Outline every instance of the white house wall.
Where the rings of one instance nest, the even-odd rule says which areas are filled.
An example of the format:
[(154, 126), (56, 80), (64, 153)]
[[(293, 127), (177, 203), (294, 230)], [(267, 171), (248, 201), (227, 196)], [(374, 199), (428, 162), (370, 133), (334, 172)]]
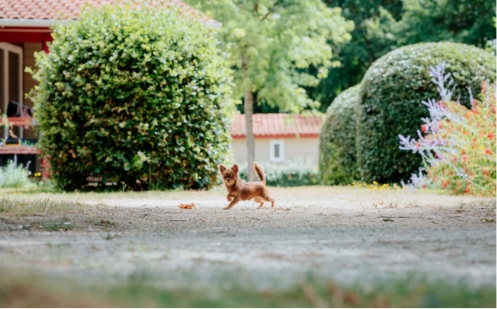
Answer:
[[(314, 162), (318, 163), (318, 157), (319, 137), (314, 137), (312, 138), (277, 138), (284, 141), (284, 151), (285, 161), (300, 157), (308, 157), (313, 158)], [(262, 162), (270, 162), (270, 153), (269, 148), (270, 140), (275, 140), (272, 138), (255, 138), (255, 161)], [(232, 140), (232, 145), (235, 161), (239, 163), (245, 163), (247, 155), (246, 139), (237, 138)]]

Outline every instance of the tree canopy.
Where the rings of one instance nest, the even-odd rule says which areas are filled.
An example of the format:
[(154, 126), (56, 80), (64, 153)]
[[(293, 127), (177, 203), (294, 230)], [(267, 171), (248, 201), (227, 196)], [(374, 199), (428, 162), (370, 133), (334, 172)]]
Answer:
[[(225, 48), (230, 52), (232, 65), (235, 69), (236, 97), (240, 98), (247, 89), (257, 93), (257, 100), (272, 106), (278, 106), (280, 110), (290, 112), (299, 112), (308, 106), (317, 107), (317, 102), (309, 98), (302, 87), (316, 86), (322, 78), (327, 77), (329, 67), (337, 67), (341, 64), (336, 60), (332, 60), (332, 45), (343, 44), (351, 38), (349, 33), (353, 28), (353, 23), (344, 19), (340, 8), (330, 8), (320, 0), (297, 1), (293, 0), (190, 0), (192, 4), (199, 3), (202, 11), (222, 23), (221, 38)], [(311, 65), (316, 69), (312, 72), (305, 70)]]
[(317, 87), (306, 89), (310, 97), (320, 102), (323, 112), (327, 107), (340, 92), (360, 82), (364, 74), (371, 64), (385, 54), (404, 45), (426, 42), (437, 42), (446, 41), (462, 43), (483, 47), (490, 41), (495, 39), (495, 16), (496, 6), (495, 1), (477, 0), (324, 0), (329, 7), (341, 7), (343, 17), (354, 22), (355, 28), (351, 34), (353, 38), (348, 42), (338, 47), (333, 56), (341, 63), (340, 67), (331, 68), (327, 78), (321, 80)]

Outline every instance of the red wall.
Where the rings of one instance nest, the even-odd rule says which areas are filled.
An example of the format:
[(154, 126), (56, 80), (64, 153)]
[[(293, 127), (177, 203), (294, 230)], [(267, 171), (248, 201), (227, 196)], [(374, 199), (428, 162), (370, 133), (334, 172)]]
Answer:
[(0, 28), (0, 42), (15, 43), (34, 43), (36, 42), (43, 43), (43, 47), (44, 51), (48, 53), (48, 47), (46, 43), (53, 41), (50, 28), (43, 28), (9, 27)]

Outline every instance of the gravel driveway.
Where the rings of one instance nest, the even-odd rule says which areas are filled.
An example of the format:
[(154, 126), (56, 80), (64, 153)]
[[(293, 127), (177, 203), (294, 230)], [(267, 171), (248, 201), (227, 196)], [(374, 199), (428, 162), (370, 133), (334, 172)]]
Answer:
[[(273, 209), (268, 205), (258, 211), (256, 203), (242, 202), (229, 211), (221, 209), (227, 205), (224, 189), (220, 187), (209, 191), (200, 191), (93, 194), (39, 194), (22, 196), (32, 200), (45, 198), (78, 201), (83, 205), (76, 210), (58, 214), (31, 214), (23, 217), (0, 212), (0, 265), (25, 269), (33, 269), (85, 279), (112, 280), (143, 271), (167, 284), (208, 284), (214, 280), (228, 284), (235, 276), (239, 282), (249, 282), (263, 288), (269, 285), (283, 287), (309, 274), (331, 278), (338, 282), (354, 282), (388, 276), (419, 275), (437, 279), (464, 279), (473, 284), (496, 283), (496, 245), (495, 200), (470, 197), (448, 196), (399, 190), (371, 190), (348, 187), (269, 188), (277, 206)], [(73, 229), (68, 231), (51, 231), (38, 227), (47, 222), (68, 222)], [(196, 209), (190, 210), (179, 209), (178, 204), (195, 202)]]

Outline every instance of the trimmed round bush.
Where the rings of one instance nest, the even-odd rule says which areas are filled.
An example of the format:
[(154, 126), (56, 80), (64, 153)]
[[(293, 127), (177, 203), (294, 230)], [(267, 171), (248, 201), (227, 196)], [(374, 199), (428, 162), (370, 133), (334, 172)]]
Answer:
[(33, 76), (40, 83), (31, 93), (41, 131), (40, 145), (51, 166), (51, 177), (59, 187), (65, 190), (84, 189), (91, 185), (133, 190), (183, 188), (205, 188), (214, 183), (217, 176), (217, 165), (222, 162), (230, 147), (229, 125), (234, 106), (231, 97), (231, 75), (226, 56), (218, 50), (214, 31), (193, 17), (178, 11), (174, 6), (168, 8), (157, 4), (155, 8), (143, 4), (141, 8), (120, 5), (116, 6), (104, 5), (100, 9), (86, 7), (77, 21), (72, 21), (66, 25), (60, 24), (55, 27), (49, 55), (42, 52), (36, 55), (38, 69)]
[(355, 110), (359, 102), (359, 84), (346, 90), (339, 94), (328, 108), (324, 122), (322, 126), (320, 137), (319, 156), (319, 171), (323, 184), (331, 185), (348, 184), (360, 179), (356, 156), (356, 123)]
[(357, 158), (362, 178), (366, 182), (392, 183), (408, 179), (413, 172), (417, 172), (421, 162), (421, 156), (404, 151), (399, 149), (399, 134), (406, 136), (415, 136), (422, 123), (420, 118), (428, 116), (428, 110), (421, 102), (430, 98), (440, 99), (436, 86), (431, 80), (429, 73), (430, 67), (446, 61), (446, 72), (451, 72), (456, 85), (453, 99), (460, 97), (461, 104), (469, 104), (469, 86), (475, 94), (480, 88), (480, 83), (485, 80), (495, 81), (495, 60), (491, 54), (479, 48), (463, 44), (449, 43), (424, 43), (402, 47), (387, 54), (373, 63), (366, 73), (361, 83), (360, 92), (360, 101), (357, 118)]

